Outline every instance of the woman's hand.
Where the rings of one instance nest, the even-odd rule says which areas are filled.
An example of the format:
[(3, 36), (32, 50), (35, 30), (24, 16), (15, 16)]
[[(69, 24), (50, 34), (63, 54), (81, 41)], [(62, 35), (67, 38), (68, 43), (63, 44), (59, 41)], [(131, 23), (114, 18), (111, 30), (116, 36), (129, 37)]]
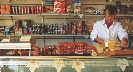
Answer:
[(97, 37), (93, 40), (99, 43), (103, 43), (104, 41), (104, 40), (98, 37)]
[(123, 37), (125, 38), (122, 38), (121, 45), (122, 47), (127, 48), (128, 46), (127, 38)]

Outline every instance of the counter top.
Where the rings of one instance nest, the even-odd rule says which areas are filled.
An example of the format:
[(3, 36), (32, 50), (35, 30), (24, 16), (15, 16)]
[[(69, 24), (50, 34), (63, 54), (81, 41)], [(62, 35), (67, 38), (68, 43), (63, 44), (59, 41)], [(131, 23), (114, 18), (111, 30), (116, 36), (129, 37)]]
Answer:
[(0, 56), (0, 59), (11, 59), (9, 58), (14, 59), (100, 59), (113, 58), (122, 58), (133, 59), (133, 55), (129, 56)]

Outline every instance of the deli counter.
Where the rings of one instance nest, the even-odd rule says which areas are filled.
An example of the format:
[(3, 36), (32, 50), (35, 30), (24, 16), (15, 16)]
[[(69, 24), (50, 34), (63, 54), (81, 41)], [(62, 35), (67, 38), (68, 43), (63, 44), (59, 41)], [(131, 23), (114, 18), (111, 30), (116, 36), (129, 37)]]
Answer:
[[(36, 46), (34, 46), (36, 42), (35, 41), (34, 39), (28, 39), (31, 37), (21, 37), (21, 39), (14, 39), (15, 41), (6, 42), (10, 40), (6, 39), (3, 39), (0, 44), (1, 51), (0, 49), (1, 54), (0, 59), (0, 72), (132, 72), (133, 70), (133, 54), (132, 50), (128, 49), (129, 50), (116, 50), (112, 51), (113, 48), (106, 48), (101, 45), (102, 44), (92, 43), (95, 45), (91, 46), (84, 42), (60, 42), (55, 46), (43, 46), (45, 47), (41, 49)], [(64, 48), (66, 49), (64, 52)], [(102, 49), (103, 47), (103, 51)]]

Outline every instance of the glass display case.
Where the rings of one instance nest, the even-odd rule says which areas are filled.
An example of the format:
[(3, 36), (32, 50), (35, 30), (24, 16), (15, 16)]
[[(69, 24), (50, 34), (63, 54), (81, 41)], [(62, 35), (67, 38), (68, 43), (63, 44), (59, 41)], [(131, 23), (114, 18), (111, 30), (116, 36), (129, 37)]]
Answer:
[(2, 56), (4, 57), (0, 57), (0, 62), (1, 72), (132, 72), (133, 70), (133, 57), (131, 56), (118, 56), (120, 57), (114, 56), (109, 57), (105, 56), (99, 56), (95, 57), (91, 56)]

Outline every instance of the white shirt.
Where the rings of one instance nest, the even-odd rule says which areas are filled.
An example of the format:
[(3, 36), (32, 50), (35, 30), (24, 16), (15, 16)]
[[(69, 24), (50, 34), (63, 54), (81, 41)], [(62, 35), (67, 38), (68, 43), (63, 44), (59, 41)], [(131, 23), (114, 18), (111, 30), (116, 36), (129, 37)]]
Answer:
[(90, 36), (91, 40), (94, 41), (94, 40), (98, 35), (98, 37), (104, 39), (102, 40), (106, 40), (109, 39), (113, 37), (117, 38), (118, 37), (121, 41), (123, 37), (129, 38), (128, 37), (128, 35), (125, 29), (124, 30), (120, 22), (114, 21), (113, 22), (113, 23), (108, 29), (107, 26), (105, 23), (105, 17), (103, 20), (99, 21), (98, 21), (94, 24), (93, 29)]

